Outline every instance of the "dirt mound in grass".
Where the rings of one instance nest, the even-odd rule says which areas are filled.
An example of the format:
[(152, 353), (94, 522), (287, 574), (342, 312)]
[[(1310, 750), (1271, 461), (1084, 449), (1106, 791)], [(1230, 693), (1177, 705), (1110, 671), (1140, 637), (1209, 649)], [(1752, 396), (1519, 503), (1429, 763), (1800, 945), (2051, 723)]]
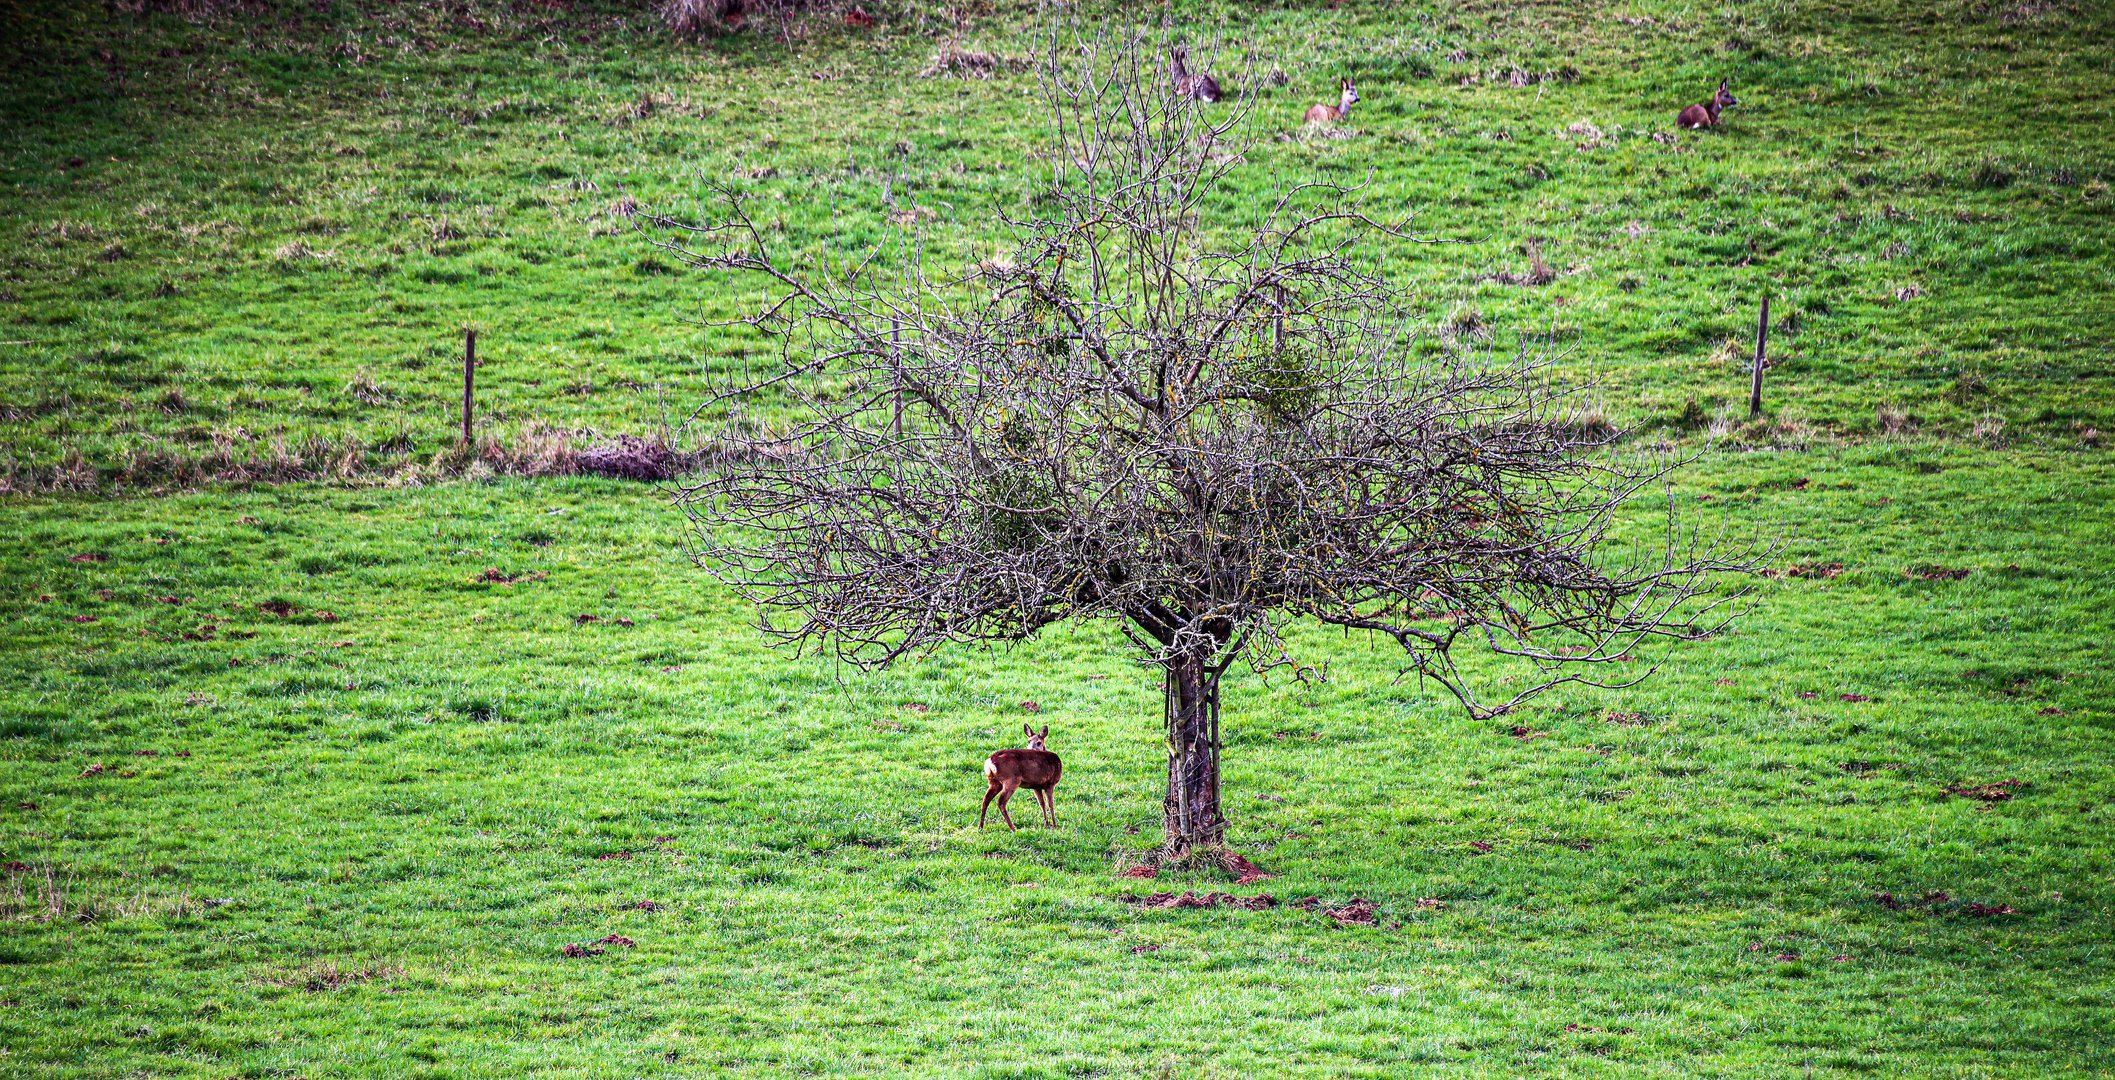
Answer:
[(1193, 891), (1185, 891), (1179, 894), (1171, 892), (1161, 892), (1142, 897), (1126, 893), (1120, 899), (1124, 902), (1143, 908), (1158, 909), (1203, 908), (1227, 907), (1250, 911), (1260, 911), (1275, 908), (1278, 902), (1274, 896), (1266, 894), (1245, 897), (1219, 892), (1200, 894)]
[(665, 444), (627, 435), (620, 435), (613, 441), (597, 445), (577, 453), (573, 460), (574, 467), (580, 472), (592, 475), (651, 482), (664, 481), (673, 478), (682, 463), (676, 453)]
[(1296, 902), (1294, 906), (1303, 910), (1316, 911), (1333, 920), (1339, 927), (1357, 925), (1378, 926), (1378, 908), (1372, 901), (1355, 897), (1339, 905), (1331, 905), (1316, 897), (1308, 897)]
[(1945, 793), (1952, 796), (1991, 803), (2009, 800), (2020, 790), (2028, 786), (2023, 782), (2013, 778), (1989, 783), (1967, 783), (1946, 787)]

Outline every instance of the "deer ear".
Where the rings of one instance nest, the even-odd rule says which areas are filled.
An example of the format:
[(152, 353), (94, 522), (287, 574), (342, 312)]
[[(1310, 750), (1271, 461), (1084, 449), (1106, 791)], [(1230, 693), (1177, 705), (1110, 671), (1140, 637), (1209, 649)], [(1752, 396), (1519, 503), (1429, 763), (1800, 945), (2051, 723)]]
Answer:
[(1038, 738), (1047, 738), (1049, 729), (1049, 725), (1045, 724)]
[(1035, 735), (1034, 729), (1025, 723), (1023, 725), (1024, 735), (1032, 737)]

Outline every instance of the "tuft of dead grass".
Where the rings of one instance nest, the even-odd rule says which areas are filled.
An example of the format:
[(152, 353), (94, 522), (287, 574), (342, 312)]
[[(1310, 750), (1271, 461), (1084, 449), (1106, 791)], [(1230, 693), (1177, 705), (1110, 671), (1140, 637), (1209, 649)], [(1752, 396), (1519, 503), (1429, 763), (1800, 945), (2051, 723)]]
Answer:
[(1948, 786), (1943, 789), (1946, 795), (1988, 803), (2007, 801), (2013, 798), (2017, 792), (2027, 786), (2025, 782), (2013, 778), (1984, 783), (1971, 782)]
[(1457, 305), (1443, 321), (1440, 328), (1441, 336), (1449, 342), (1480, 342), (1492, 340), (1494, 332), (1492, 325), (1483, 315), (1479, 309), (1472, 306)]
[(658, 0), (655, 9), (662, 22), (672, 32), (683, 37), (700, 37), (733, 33), (743, 28), (755, 10), (765, 5), (761, 0)]
[(926, 66), (917, 73), (924, 78), (944, 77), (986, 79), (1023, 66), (1020, 61), (999, 54), (964, 48), (954, 43), (945, 43), (936, 51)]
[(588, 474), (649, 482), (665, 481), (674, 478), (682, 463), (681, 457), (665, 443), (624, 435), (612, 441), (593, 446), (575, 455), (573, 464), (578, 471)]
[(298, 990), (308, 993), (327, 993), (349, 986), (376, 980), (401, 977), (405, 970), (399, 965), (380, 963), (368, 963), (351, 966), (341, 965), (337, 960), (319, 960), (289, 969), (271, 969), (259, 974), (254, 980), (259, 985), (272, 988)]
[(1891, 437), (1906, 434), (1914, 430), (1915, 424), (1909, 413), (1898, 405), (1883, 401), (1875, 407), (1875, 426), (1880, 435)]
[(6, 876), (0, 883), (0, 921), (58, 922), (65, 921), (87, 924), (123, 920), (184, 918), (198, 912), (205, 904), (192, 896), (187, 886), (178, 886), (172, 894), (156, 887), (144, 865), (138, 872), (121, 874), (100, 888), (73, 871), (45, 857), (34, 862), (15, 860), (0, 865)]
[[(399, 432), (373, 444), (352, 435), (292, 440), (279, 433), (262, 440), (241, 428), (216, 432), (204, 448), (157, 440), (130, 447), (106, 464), (92, 464), (74, 450), (52, 466), (29, 466), (0, 455), (0, 494), (163, 492), (222, 485), (238, 486), (323, 481), (411, 486), (460, 478), (569, 476), (585, 474), (652, 482), (670, 479), (724, 451), (711, 447), (683, 451), (659, 439), (620, 434), (608, 438), (531, 422), (508, 434), (488, 435), (469, 447), (451, 441), (421, 457), (415, 440)], [(395, 393), (362, 372), (348, 384), (347, 394), (356, 399), (393, 400)]]
[(1558, 275), (1546, 261), (1542, 253), (1539, 243), (1531, 241), (1524, 246), (1524, 253), (1528, 259), (1528, 266), (1523, 272), (1517, 273), (1507, 270), (1498, 271), (1485, 276), (1483, 280), (1508, 285), (1542, 286), (1554, 281)]
[(119, 13), (134, 16), (150, 14), (167, 14), (193, 20), (210, 18), (224, 13), (237, 6), (240, 0), (114, 0), (111, 6)]

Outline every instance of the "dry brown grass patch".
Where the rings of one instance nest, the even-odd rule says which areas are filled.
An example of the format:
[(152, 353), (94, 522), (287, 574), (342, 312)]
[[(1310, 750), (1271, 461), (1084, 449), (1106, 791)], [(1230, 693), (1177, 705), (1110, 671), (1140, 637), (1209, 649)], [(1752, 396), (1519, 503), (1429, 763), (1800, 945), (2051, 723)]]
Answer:
[(323, 993), (374, 980), (402, 977), (404, 970), (400, 965), (381, 963), (368, 963), (356, 966), (341, 966), (337, 960), (320, 960), (289, 969), (273, 969), (258, 975), (255, 980), (259, 985), (280, 989), (294, 989), (309, 993)]

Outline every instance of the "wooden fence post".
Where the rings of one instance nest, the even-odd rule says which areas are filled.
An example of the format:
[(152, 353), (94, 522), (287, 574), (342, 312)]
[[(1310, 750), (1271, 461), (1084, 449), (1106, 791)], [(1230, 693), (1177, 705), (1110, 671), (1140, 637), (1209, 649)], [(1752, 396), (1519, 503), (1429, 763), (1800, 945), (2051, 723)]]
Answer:
[(466, 328), (464, 352), (461, 444), (468, 449), (472, 444), (472, 433), (474, 400), (473, 395), (474, 385), (476, 330)]
[(1770, 294), (1765, 293), (1762, 298), (1751, 377), (1750, 420), (1759, 418), (1762, 411), (1762, 396), (1769, 317)]

